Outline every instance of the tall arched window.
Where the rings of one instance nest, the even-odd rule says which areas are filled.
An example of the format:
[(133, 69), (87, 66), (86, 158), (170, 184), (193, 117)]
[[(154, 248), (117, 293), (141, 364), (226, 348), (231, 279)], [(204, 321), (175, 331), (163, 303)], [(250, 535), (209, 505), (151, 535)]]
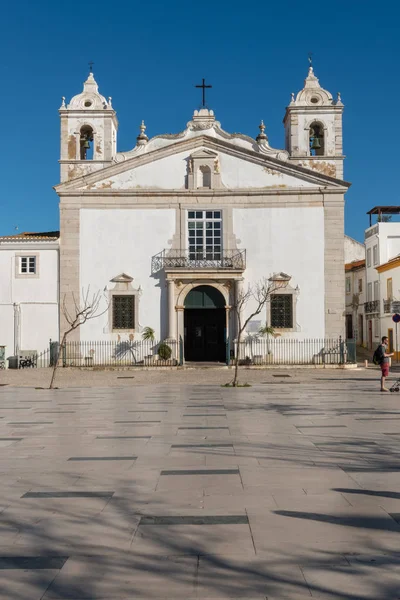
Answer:
[(93, 160), (93, 142), (94, 136), (93, 129), (88, 125), (83, 125), (80, 131), (80, 160)]
[(309, 131), (309, 136), (310, 156), (322, 156), (325, 154), (325, 150), (324, 129), (322, 125), (317, 122), (311, 124)]
[(210, 167), (206, 165), (203, 165), (199, 167), (198, 178), (198, 188), (211, 188), (211, 171)]

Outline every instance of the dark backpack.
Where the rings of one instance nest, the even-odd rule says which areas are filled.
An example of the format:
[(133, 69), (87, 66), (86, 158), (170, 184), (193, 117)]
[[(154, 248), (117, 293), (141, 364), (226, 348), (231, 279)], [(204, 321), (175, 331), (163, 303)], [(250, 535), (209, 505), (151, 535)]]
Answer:
[(382, 345), (380, 344), (376, 349), (374, 353), (373, 358), (372, 360), (375, 365), (381, 365), (383, 361), (384, 357), (384, 351)]

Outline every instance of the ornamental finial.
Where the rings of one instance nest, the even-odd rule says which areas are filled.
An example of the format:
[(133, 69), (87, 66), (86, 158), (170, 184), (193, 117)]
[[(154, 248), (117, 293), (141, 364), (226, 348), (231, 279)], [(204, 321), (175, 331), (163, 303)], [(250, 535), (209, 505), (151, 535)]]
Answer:
[(148, 141), (148, 137), (145, 133), (146, 129), (146, 126), (143, 119), (140, 126), (140, 133), (137, 137), (137, 144), (139, 145), (143, 145), (147, 143)]
[(259, 126), (260, 132), (257, 137), (256, 140), (258, 143), (262, 143), (267, 140), (267, 136), (265, 133), (265, 125), (263, 120), (262, 119)]

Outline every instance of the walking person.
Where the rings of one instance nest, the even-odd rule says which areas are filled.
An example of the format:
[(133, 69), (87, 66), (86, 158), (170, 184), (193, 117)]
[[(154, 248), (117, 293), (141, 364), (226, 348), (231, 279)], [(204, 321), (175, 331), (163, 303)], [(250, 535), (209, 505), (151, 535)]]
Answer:
[(385, 387), (385, 380), (389, 374), (390, 357), (394, 356), (394, 353), (387, 353), (388, 345), (389, 341), (387, 336), (382, 336), (382, 342), (377, 350), (381, 360), (380, 364), (381, 368), (381, 392), (387, 392), (390, 390)]

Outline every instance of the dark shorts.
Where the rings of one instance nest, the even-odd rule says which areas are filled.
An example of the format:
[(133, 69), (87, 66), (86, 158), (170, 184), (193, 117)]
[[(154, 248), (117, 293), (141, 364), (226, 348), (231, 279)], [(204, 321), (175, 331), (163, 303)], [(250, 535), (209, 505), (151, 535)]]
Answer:
[(387, 377), (389, 374), (389, 363), (384, 363), (380, 365), (382, 366), (381, 367), (382, 377)]

